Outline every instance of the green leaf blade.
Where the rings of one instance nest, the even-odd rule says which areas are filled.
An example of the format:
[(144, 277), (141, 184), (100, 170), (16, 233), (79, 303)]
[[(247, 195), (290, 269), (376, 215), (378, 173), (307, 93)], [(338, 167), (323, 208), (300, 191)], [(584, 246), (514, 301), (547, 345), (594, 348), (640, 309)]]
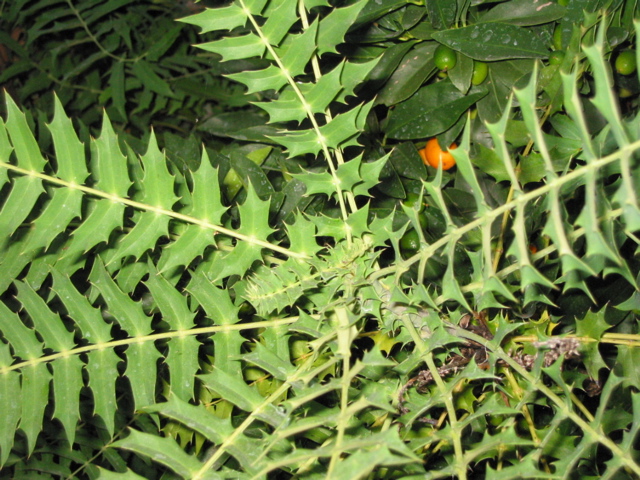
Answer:
[(51, 376), (45, 363), (37, 363), (26, 367), (22, 369), (22, 389), (21, 418), (19, 427), (24, 433), (27, 439), (27, 450), (30, 454), (34, 450), (37, 437), (41, 431), (45, 408), (48, 402), (49, 387)]
[(115, 389), (116, 389), (116, 380), (119, 376), (117, 364), (122, 361), (112, 349), (105, 346), (106, 347), (89, 352), (86, 368), (89, 378), (88, 385), (92, 390), (94, 406), (93, 413), (102, 420), (109, 435), (113, 436), (115, 429), (115, 416), (117, 408)]
[(521, 26), (528, 26), (548, 23), (562, 18), (566, 10), (566, 8), (557, 3), (549, 2), (541, 4), (527, 0), (513, 0), (511, 1), (497, 5), (480, 17), (479, 21), (482, 23), (494, 22), (505, 23)]
[(200, 27), (202, 34), (218, 30), (233, 30), (234, 28), (244, 26), (248, 18), (246, 13), (236, 2), (226, 7), (220, 8), (207, 8), (200, 13), (179, 19), (179, 21)]
[(6, 129), (11, 139), (15, 152), (18, 166), (28, 171), (38, 172), (42, 172), (46, 164), (46, 162), (41, 153), (40, 148), (26, 120), (25, 116), (20, 110), (13, 100), (10, 95), (5, 95), (7, 111)]
[(160, 355), (153, 342), (148, 341), (143, 343), (132, 343), (126, 351), (127, 364), (125, 375), (128, 379), (133, 393), (133, 401), (135, 408), (151, 405), (155, 403), (156, 393), (156, 384), (157, 370), (156, 363)]
[(54, 402), (55, 407), (53, 417), (58, 419), (62, 425), (66, 434), (69, 444), (73, 445), (75, 439), (77, 422), (80, 418), (80, 393), (83, 386), (82, 372), (84, 364), (78, 356), (69, 356), (56, 360), (53, 365), (53, 380)]
[(528, 30), (514, 25), (499, 23), (486, 23), (473, 25), (457, 29), (433, 33), (433, 37), (439, 42), (448, 46), (475, 60), (486, 61), (493, 61), (520, 58), (545, 58), (549, 55), (547, 45), (538, 37)]
[(13, 312), (2, 302), (0, 302), (0, 330), (5, 338), (11, 345), (14, 351), (14, 356), (26, 360), (31, 360), (39, 358), (43, 353), (42, 344), (37, 338), (34, 330), (27, 327), (22, 321), (18, 315)]
[(192, 479), (199, 470), (202, 465), (195, 456), (187, 454), (173, 439), (166, 437), (160, 437), (135, 430), (130, 430), (127, 437), (112, 444), (113, 448), (121, 448), (132, 451), (145, 456), (172, 470), (185, 479)]
[(397, 106), (390, 115), (386, 129), (388, 137), (405, 140), (437, 136), (449, 128), (474, 104), (486, 95), (486, 90), (471, 90), (469, 94), (465, 95), (449, 82), (441, 82), (421, 88), (414, 96)]
[[(20, 375), (16, 371), (0, 374), (0, 407), (3, 413), (0, 417), (0, 465), (4, 465), (8, 458), (14, 443), (15, 433), (20, 420), (22, 397), (22, 392), (20, 384)], [(4, 345), (0, 348), (8, 352), (8, 346)]]
[(147, 335), (151, 332), (151, 319), (144, 313), (141, 305), (135, 302), (127, 295), (123, 293), (107, 272), (103, 264), (98, 257), (96, 258), (93, 265), (89, 278), (92, 284), (100, 293), (107, 305), (109, 311), (121, 325), (126, 332), (134, 337), (139, 337)]
[(131, 68), (133, 75), (144, 85), (154, 92), (162, 96), (173, 98), (178, 98), (171, 88), (168, 82), (155, 72), (154, 69), (150, 63), (144, 60), (138, 60)]
[(265, 52), (266, 48), (259, 36), (252, 34), (242, 35), (244, 36), (232, 37), (226, 37), (220, 40), (197, 45), (204, 50), (219, 54), (223, 57), (223, 61), (237, 60), (254, 57), (261, 57)]
[(57, 352), (65, 352), (71, 350), (75, 345), (72, 332), (67, 331), (59, 315), (52, 312), (42, 298), (27, 284), (19, 281), (14, 281), (18, 291), (17, 298), (33, 322), (38, 333), (43, 339), (46, 347), (52, 349)]

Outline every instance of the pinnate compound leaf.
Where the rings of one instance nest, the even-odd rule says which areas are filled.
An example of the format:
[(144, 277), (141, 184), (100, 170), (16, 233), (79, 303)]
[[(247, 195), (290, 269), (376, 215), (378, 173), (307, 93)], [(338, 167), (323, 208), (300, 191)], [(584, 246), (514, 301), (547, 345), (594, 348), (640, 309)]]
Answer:
[(84, 385), (82, 374), (84, 364), (78, 356), (67, 356), (55, 361), (53, 367), (53, 375), (54, 407), (53, 417), (58, 419), (62, 425), (69, 443), (72, 445), (75, 439), (77, 422), (80, 420), (80, 394), (81, 390)]
[(275, 231), (268, 225), (269, 213), (269, 201), (260, 199), (251, 185), (247, 190), (247, 197), (244, 203), (238, 207), (240, 215), (241, 224), (238, 231), (243, 234), (258, 239), (266, 241), (268, 236)]
[[(20, 383), (20, 376), (18, 372), (11, 371), (0, 374), (0, 403), (3, 409), (3, 414), (0, 418), (0, 464), (5, 465), (14, 442), (15, 433), (20, 420), (22, 399)], [(8, 367), (11, 362), (11, 357), (8, 344), (2, 344), (0, 347), (0, 367)]]
[(144, 313), (141, 304), (133, 301), (129, 296), (122, 292), (118, 286), (107, 272), (103, 264), (98, 257), (94, 261), (93, 267), (89, 276), (91, 283), (100, 293), (107, 305), (107, 309), (116, 320), (128, 334), (134, 337), (140, 337), (151, 333), (151, 318)]
[(323, 144), (333, 149), (358, 143), (348, 142), (357, 136), (363, 128), (365, 120), (373, 102), (355, 107), (350, 110), (335, 117), (328, 123), (319, 128), (319, 135), (315, 130), (311, 129), (302, 131), (287, 131), (277, 136), (268, 137), (284, 146), (288, 151), (289, 158), (310, 153), (316, 155), (322, 150)]
[(43, 346), (36, 336), (35, 331), (25, 325), (17, 314), (13, 312), (2, 302), (0, 302), (0, 330), (13, 349), (14, 356), (23, 360), (33, 360), (39, 358), (43, 353)]
[(108, 241), (112, 232), (123, 225), (125, 206), (116, 198), (126, 198), (131, 184), (128, 171), (127, 162), (120, 149), (114, 132), (106, 113), (103, 119), (102, 130), (99, 138), (91, 141), (91, 159), (92, 175), (96, 180), (95, 188), (114, 197), (113, 199), (97, 199), (90, 197), (85, 197), (84, 201), (88, 203), (87, 213), (85, 219), (73, 232), (71, 240), (59, 264), (61, 268), (72, 264), (79, 268), (78, 260), (89, 250), (100, 243)]
[[(479, 154), (470, 159), (480, 170), (494, 178), (498, 182), (511, 179), (511, 178), (507, 169), (495, 151), (484, 146), (485, 145), (479, 144)], [(523, 164), (528, 164), (531, 157), (527, 157), (523, 162)]]
[(316, 276), (312, 274), (308, 265), (301, 264), (295, 259), (289, 259), (285, 263), (274, 268), (262, 266), (244, 283), (235, 284), (235, 289), (238, 294), (249, 301), (256, 309), (259, 315), (265, 316), (274, 311), (279, 312), (285, 308), (294, 304), (303, 294), (305, 289), (317, 286)]
[(85, 367), (89, 377), (88, 385), (93, 393), (94, 407), (94, 414), (101, 418), (108, 432), (112, 436), (115, 430), (115, 416), (117, 408), (115, 386), (116, 388), (116, 381), (119, 377), (118, 366), (121, 360), (112, 348), (104, 347), (105, 348), (93, 351), (88, 353), (88, 361)]
[[(170, 419), (180, 422), (199, 433), (209, 440), (218, 445), (223, 443), (233, 435), (234, 429), (229, 419), (222, 419), (205, 410), (200, 406), (194, 406), (174, 396), (170, 396), (167, 402), (157, 404), (144, 408), (145, 413), (158, 413)], [(227, 448), (229, 452), (242, 466), (247, 473), (257, 473), (256, 466), (264, 446), (260, 444), (261, 440), (251, 439), (246, 436), (237, 436)]]
[(281, 358), (270, 348), (258, 342), (256, 343), (252, 352), (247, 354), (243, 357), (244, 360), (257, 366), (270, 374), (275, 378), (284, 382), (294, 374), (295, 367), (288, 361)]
[(210, 270), (213, 275), (210, 279), (213, 283), (232, 274), (244, 276), (254, 262), (262, 262), (262, 247), (252, 242), (251, 239), (266, 241), (268, 236), (274, 231), (268, 224), (269, 201), (259, 199), (251, 185), (249, 185), (247, 197), (244, 203), (239, 207), (241, 224), (238, 230), (241, 234), (247, 236), (248, 240), (238, 242), (231, 251), (217, 252), (211, 261)]
[(132, 72), (137, 79), (152, 91), (163, 96), (171, 98), (179, 98), (172, 90), (168, 82), (167, 82), (155, 72), (151, 64), (144, 60), (139, 60), (132, 65)]
[(295, 252), (304, 254), (310, 257), (315, 255), (322, 247), (317, 243), (316, 236), (316, 226), (300, 212), (296, 212), (295, 217), (295, 222), (290, 225), (286, 225), (287, 234), (290, 244), (289, 249)]
[(67, 181), (73, 184), (82, 184), (89, 175), (86, 165), (84, 147), (78, 138), (75, 132), (70, 119), (66, 115), (58, 97), (54, 96), (55, 107), (55, 111), (53, 120), (49, 125), (56, 152), (57, 170), (56, 174), (59, 178)]
[(40, 148), (26, 120), (25, 116), (15, 103), (10, 95), (5, 95), (7, 113), (6, 128), (11, 138), (16, 155), (17, 165), (25, 170), (37, 172), (42, 172), (45, 166), (46, 162), (41, 153)]
[(304, 184), (306, 188), (305, 195), (309, 196), (321, 193), (331, 196), (336, 193), (336, 187), (335, 182), (330, 173), (326, 172), (314, 173), (316, 172), (303, 173), (293, 174), (292, 176)]
[[(329, 72), (323, 75), (316, 83), (306, 82), (300, 83), (298, 87), (308, 105), (311, 112), (315, 114), (324, 113), (329, 105), (344, 88), (344, 84), (341, 80), (345, 67), (345, 62), (342, 63)], [(281, 92), (278, 98), (268, 102), (256, 102), (255, 104), (266, 111), (269, 115), (269, 121), (272, 123), (276, 122), (293, 121), (301, 122), (308, 114), (296, 93), (291, 86), (287, 85)]]
[(209, 388), (216, 392), (239, 408), (245, 411), (250, 412), (260, 419), (275, 427), (280, 426), (286, 419), (285, 413), (272, 404), (265, 404), (264, 399), (255, 389), (246, 384), (241, 376), (232, 375), (219, 368), (214, 368), (213, 372), (197, 376)]
[[(0, 211), (0, 230), (3, 234), (8, 236), (12, 235), (28, 216), (43, 190), (42, 182), (38, 177), (22, 176), (12, 181), (12, 189), (8, 194)], [(44, 159), (23, 114), (15, 104), (9, 95), (5, 95), (8, 112), (6, 124), (6, 130), (9, 134), (10, 139), (17, 158), (17, 166), (28, 171), (41, 172), (44, 168)], [(4, 149), (10, 152), (8, 144)]]
[(373, 162), (363, 163), (361, 155), (353, 159), (340, 165), (336, 171), (337, 182), (328, 172), (316, 173), (311, 172), (307, 173), (294, 174), (293, 177), (303, 182), (306, 186), (306, 195), (311, 195), (319, 193), (323, 193), (331, 197), (335, 196), (338, 188), (344, 192), (352, 192), (355, 196), (364, 195), (369, 195), (369, 190), (378, 184), (378, 179), (381, 171), (388, 158), (388, 155), (381, 158)]
[(637, 366), (640, 361), (640, 352), (637, 348), (625, 345), (617, 345), (618, 353), (613, 370), (623, 381), (624, 386), (633, 388), (640, 384), (640, 373), (638, 370)]
[(185, 479), (192, 479), (202, 466), (200, 461), (194, 456), (187, 454), (173, 439), (141, 432), (134, 430), (130, 430), (127, 437), (110, 445), (115, 448), (121, 448), (135, 452), (151, 459), (172, 470)]
[(246, 35), (234, 37), (225, 37), (223, 39), (198, 45), (198, 47), (204, 50), (219, 54), (223, 57), (223, 61), (235, 60), (256, 57), (260, 57), (266, 52), (266, 48), (260, 37), (254, 34), (246, 34)]
[(389, 158), (389, 153), (375, 161), (360, 163), (362, 156), (357, 157), (351, 161), (357, 161), (360, 167), (359, 169), (360, 181), (355, 186), (352, 191), (355, 196), (364, 195), (371, 196), (369, 192), (371, 189), (379, 183), (380, 175)]
[(133, 395), (133, 401), (134, 407), (138, 408), (155, 403), (156, 393), (156, 385), (157, 369), (156, 364), (161, 355), (152, 342), (147, 341), (143, 343), (132, 343), (125, 352), (127, 360), (125, 375), (129, 380)]
[(342, 90), (336, 99), (337, 101), (345, 103), (347, 97), (356, 95), (354, 91), (356, 87), (357, 87), (363, 83), (369, 74), (375, 67), (378, 64), (379, 58), (366, 62), (351, 62), (345, 61), (342, 69), (342, 73), (340, 82), (342, 86)]
[(146, 153), (141, 158), (144, 174), (141, 182), (143, 191), (140, 200), (147, 205), (170, 210), (174, 204), (178, 199), (174, 192), (174, 177), (168, 172), (166, 159), (164, 154), (159, 150), (154, 132), (152, 132)]
[(302, 74), (315, 49), (315, 41), (318, 23), (314, 22), (303, 34), (293, 35), (285, 41), (284, 45), (280, 48), (276, 49), (285, 70), (273, 65), (261, 70), (246, 71), (230, 75), (227, 77), (244, 84), (248, 87), (247, 93), (251, 93), (268, 90), (280, 90), (288, 81), (285, 71), (292, 77)]
[(225, 7), (212, 9), (213, 8), (207, 8), (200, 13), (180, 19), (179, 21), (200, 27), (201, 29), (200, 33), (202, 34), (218, 30), (233, 30), (234, 28), (244, 26), (247, 21), (247, 14), (237, 2)]
[(278, 46), (287, 35), (291, 28), (298, 19), (296, 8), (298, 3), (297, 0), (283, 0), (276, 2), (270, 1), (263, 15), (267, 20), (261, 27), (262, 34), (266, 37), (271, 45)]
[(21, 370), (21, 377), (22, 395), (20, 428), (27, 437), (28, 451), (29, 453), (33, 452), (36, 440), (42, 428), (44, 413), (47, 402), (43, 399), (48, 399), (50, 383), (52, 376), (45, 363), (38, 363), (27, 366)]
[(328, 15), (321, 20), (318, 32), (317, 46), (319, 55), (326, 53), (337, 53), (336, 46), (343, 43), (345, 34), (357, 18), (362, 9), (368, 2), (365, 0), (361, 0), (351, 5), (335, 9)]
[(52, 349), (57, 352), (65, 352), (70, 350), (74, 347), (73, 334), (66, 329), (59, 316), (51, 311), (43, 299), (28, 285), (19, 281), (13, 281), (19, 293), (16, 297), (30, 318), (39, 334), (43, 339), (46, 348)]
[(27, 239), (24, 244), (22, 252), (27, 253), (40, 248), (48, 248), (57, 235), (65, 231), (73, 219), (81, 217), (82, 192), (71, 188), (55, 188), (50, 200), (42, 213), (33, 223)]
[[(13, 147), (10, 142), (4, 120), (0, 117), (0, 159), (8, 159), (13, 151)], [(9, 179), (7, 170), (3, 167), (0, 171), (0, 186), (3, 186)]]
[[(150, 207), (169, 211), (178, 199), (173, 192), (174, 186), (174, 177), (168, 172), (165, 156), (159, 151), (154, 134), (150, 139), (147, 151), (141, 158), (144, 170), (141, 186), (142, 190), (139, 201)], [(105, 263), (108, 265), (128, 256), (138, 258), (146, 251), (154, 247), (158, 239), (168, 235), (168, 228), (170, 217), (162, 212), (158, 212), (150, 209), (142, 212), (138, 221), (128, 234), (120, 239), (115, 248), (105, 255)]]
[(216, 368), (210, 373), (197, 376), (204, 382), (207, 387), (220, 394), (226, 399), (244, 411), (250, 412), (260, 406), (263, 401), (263, 399), (255, 389), (248, 386), (244, 381), (242, 377), (233, 377), (228, 374), (219, 368)]
[(227, 290), (210, 284), (208, 280), (204, 275), (195, 273), (187, 289), (204, 309), (208, 317), (217, 325), (231, 325), (241, 321), (238, 317), (239, 308), (234, 305)]
[(91, 144), (92, 160), (92, 176), (97, 179), (95, 188), (103, 192), (119, 197), (127, 197), (129, 188), (133, 184), (130, 180), (126, 158), (122, 153), (115, 133), (108, 116), (104, 114), (100, 136)]
[[(222, 216), (227, 209), (222, 204), (219, 182), (218, 170), (212, 166), (205, 149), (203, 149), (199, 168), (192, 174), (193, 182), (190, 205), (184, 213), (203, 222), (213, 225), (220, 225)], [(188, 224), (180, 231), (177, 239), (169, 244), (163, 251), (158, 264), (158, 271), (163, 272), (168, 272), (179, 266), (187, 266), (195, 259), (203, 254), (206, 248), (214, 243), (214, 233), (211, 229), (195, 224)]]
[(145, 478), (139, 475), (133, 471), (127, 468), (125, 472), (115, 472), (98, 467), (100, 474), (100, 479), (109, 480), (145, 480)]

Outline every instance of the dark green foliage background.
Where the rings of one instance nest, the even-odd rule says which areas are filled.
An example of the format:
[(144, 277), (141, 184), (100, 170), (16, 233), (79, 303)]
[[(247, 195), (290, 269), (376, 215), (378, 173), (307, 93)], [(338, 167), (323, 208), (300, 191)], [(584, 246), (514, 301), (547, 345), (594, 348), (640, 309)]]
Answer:
[[(638, 75), (619, 75), (610, 68), (618, 52), (635, 47), (639, 29), (637, 0), (565, 0), (560, 2), (448, 0), (290, 0), (182, 1), (148, 0), (14, 0), (0, 5), (0, 84), (5, 91), (0, 132), (0, 478), (207, 478), (383, 479), (466, 478), (638, 478), (639, 389), (638, 264), (640, 127)], [(418, 151), (433, 136), (444, 146), (456, 141), (456, 167), (445, 172), (424, 165)], [(437, 71), (432, 55), (440, 43), (456, 50), (456, 66), (446, 73)], [(476, 61), (488, 62), (488, 77), (479, 86), (470, 84)], [(560, 64), (548, 62), (553, 50), (566, 52)]]

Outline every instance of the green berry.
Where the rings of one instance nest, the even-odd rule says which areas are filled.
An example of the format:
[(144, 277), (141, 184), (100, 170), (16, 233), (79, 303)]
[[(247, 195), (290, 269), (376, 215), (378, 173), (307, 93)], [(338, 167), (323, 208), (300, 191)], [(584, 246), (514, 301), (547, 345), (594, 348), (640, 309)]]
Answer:
[(411, 255), (416, 252), (420, 249), (420, 240), (418, 232), (414, 228), (406, 232), (400, 241), (400, 246), (402, 251)]
[(558, 65), (562, 63), (565, 57), (565, 52), (558, 50), (551, 53), (548, 61), (550, 66), (551, 65)]
[(420, 212), (424, 212), (425, 206), (421, 201), (420, 195), (416, 193), (411, 192), (407, 194), (407, 195), (403, 203), (405, 206), (416, 209)]
[(455, 51), (449, 47), (445, 45), (439, 45), (436, 49), (434, 55), (434, 60), (436, 67), (442, 71), (447, 71), (452, 69), (456, 64), (457, 60)]
[(634, 95), (634, 92), (626, 88), (623, 87), (618, 90), (618, 94), (619, 98), (623, 99), (628, 98)]
[(472, 85), (479, 85), (484, 82), (488, 74), (488, 66), (485, 62), (475, 61), (473, 63), (473, 68), (472, 77), (471, 81)]
[(412, 255), (420, 249), (420, 236), (412, 227), (400, 240), (400, 247), (404, 253), (408, 253)]
[(635, 72), (637, 68), (637, 61), (636, 54), (635, 50), (626, 50), (619, 53), (615, 61), (615, 68), (618, 73), (622, 75), (629, 75)]

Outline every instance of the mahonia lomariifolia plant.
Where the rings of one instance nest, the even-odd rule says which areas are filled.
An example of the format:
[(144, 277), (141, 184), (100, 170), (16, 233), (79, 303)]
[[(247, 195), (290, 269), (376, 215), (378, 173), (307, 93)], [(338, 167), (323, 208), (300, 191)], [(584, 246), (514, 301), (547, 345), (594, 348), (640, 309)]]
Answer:
[[(14, 67), (3, 78), (17, 88), (29, 64), (29, 43), (82, 19), (79, 38), (87, 38), (111, 61), (110, 85), (99, 98), (106, 107), (99, 130), (81, 110), (78, 95), (48, 92), (40, 101), (24, 90), (20, 105), (7, 93), (0, 127), (0, 475), (7, 478), (148, 478), (220, 479), (639, 478), (638, 431), (640, 427), (638, 289), (640, 119), (635, 101), (620, 102), (609, 60), (616, 45), (632, 45), (640, 27), (633, 22), (636, 1), (570, 1), (564, 5), (517, 0), (488, 5), (475, 1), (409, 1), (241, 0), (189, 9), (199, 12), (181, 19), (204, 35), (197, 54), (229, 69), (216, 86), (244, 92), (250, 100), (215, 112), (195, 128), (204, 144), (194, 159), (172, 149), (160, 125), (129, 146), (133, 133), (116, 133), (126, 123), (129, 92), (144, 112), (153, 97), (164, 105), (173, 94), (159, 58), (188, 58), (187, 50), (172, 51), (169, 37), (128, 65), (110, 28), (126, 3), (113, 0), (75, 8), (71, 2), (55, 2), (62, 24), (36, 23), (2, 39)], [(424, 167), (416, 147), (436, 134), (443, 146), (457, 139), (454, 170)], [(438, 43), (456, 50), (459, 66), (438, 76), (431, 58)], [(554, 26), (568, 53), (560, 65), (546, 65)], [(473, 62), (489, 62), (487, 81), (471, 86)], [(401, 247), (402, 239), (413, 230), (419, 240), (414, 250)], [(74, 125), (64, 108), (86, 116), (83, 125)], [(35, 112), (38, 102), (54, 106), (52, 116)], [(133, 122), (140, 130), (151, 113)]]

